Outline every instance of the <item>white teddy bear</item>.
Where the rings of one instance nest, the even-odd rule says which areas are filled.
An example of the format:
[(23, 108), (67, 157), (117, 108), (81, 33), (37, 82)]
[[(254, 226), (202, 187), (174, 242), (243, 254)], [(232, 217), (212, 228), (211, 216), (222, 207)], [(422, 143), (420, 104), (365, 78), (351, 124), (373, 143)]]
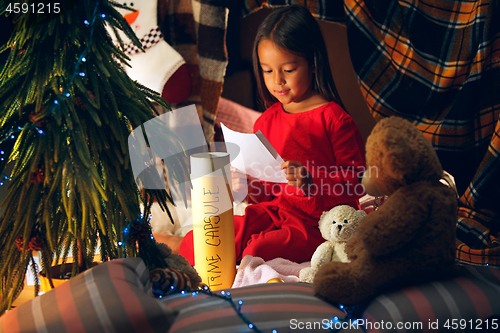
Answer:
[(312, 283), (315, 275), (320, 266), (332, 261), (345, 262), (349, 262), (345, 250), (345, 246), (348, 240), (354, 235), (360, 220), (367, 215), (365, 211), (361, 210), (357, 210), (347, 205), (334, 206), (330, 211), (323, 212), (318, 223), (321, 234), (326, 241), (317, 247), (311, 259), (311, 267), (307, 267), (302, 269), (299, 276), (301, 282)]

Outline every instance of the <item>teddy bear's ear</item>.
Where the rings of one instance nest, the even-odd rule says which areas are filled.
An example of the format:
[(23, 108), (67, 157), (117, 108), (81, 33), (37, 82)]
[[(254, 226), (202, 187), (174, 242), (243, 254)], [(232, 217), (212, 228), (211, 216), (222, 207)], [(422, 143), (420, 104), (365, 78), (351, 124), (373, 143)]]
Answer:
[(399, 182), (403, 180), (406, 173), (410, 172), (412, 167), (411, 163), (412, 157), (411, 147), (407, 143), (408, 138), (405, 138), (399, 130), (391, 126), (382, 126), (386, 124), (381, 124), (376, 131), (373, 132), (368, 139), (366, 147), (367, 153), (367, 161), (371, 167), (376, 167), (381, 169), (377, 171), (383, 174), (384, 178), (388, 177)]
[(320, 227), (321, 229), (322, 225), (329, 223), (328, 220), (327, 214), (328, 216), (329, 211), (324, 211), (321, 216), (318, 222), (318, 224)]
[(364, 217), (368, 215), (367, 214), (364, 210), (358, 210), (354, 213), (357, 215), (359, 221), (360, 220)]
[(405, 139), (397, 129), (389, 128), (385, 130), (386, 134), (385, 139), (385, 149), (383, 153), (382, 164), (385, 173), (391, 178), (399, 181), (403, 181), (406, 175), (410, 173), (412, 169), (412, 163), (413, 159), (411, 147), (406, 143), (407, 138)]

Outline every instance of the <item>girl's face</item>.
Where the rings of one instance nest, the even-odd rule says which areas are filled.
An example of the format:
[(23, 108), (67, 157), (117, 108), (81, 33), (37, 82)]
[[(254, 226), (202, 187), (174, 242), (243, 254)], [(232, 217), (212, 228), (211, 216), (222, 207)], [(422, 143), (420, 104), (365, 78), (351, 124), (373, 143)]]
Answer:
[(307, 100), (314, 95), (312, 91), (312, 78), (313, 72), (305, 59), (278, 47), (275, 43), (268, 39), (262, 39), (258, 46), (258, 55), (265, 85), (269, 91), (277, 100), (283, 104), (283, 108), (290, 113), (303, 111), (303, 106), (307, 104)]

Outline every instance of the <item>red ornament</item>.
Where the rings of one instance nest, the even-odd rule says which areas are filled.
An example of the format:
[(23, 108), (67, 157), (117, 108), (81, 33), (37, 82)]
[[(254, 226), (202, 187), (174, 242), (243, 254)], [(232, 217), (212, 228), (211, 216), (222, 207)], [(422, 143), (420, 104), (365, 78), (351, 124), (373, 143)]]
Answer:
[[(83, 103), (82, 98), (79, 97), (75, 97), (74, 99), (74, 103), (76, 107), (82, 110), (86, 110), (85, 104)], [(95, 97), (93, 93), (91, 91), (87, 91), (88, 93), (95, 102)]]
[(43, 239), (40, 236), (36, 235), (32, 237), (31, 238), (28, 245), (29, 249), (33, 251), (40, 251), (43, 249), (44, 243)]
[(149, 235), (150, 231), (149, 225), (147, 223), (143, 223), (136, 221), (135, 221), (130, 228), (130, 237), (132, 241), (133, 242), (145, 240)]
[(23, 250), (24, 240), (22, 235), (21, 235), (16, 238), (16, 246), (20, 252), (21, 251)]
[[(18, 55), (21, 55), (25, 53), (25, 49), (22, 49), (18, 51)], [(10, 47), (11, 51), (13, 50), (15, 43), (15, 41)]]
[(30, 121), (36, 125), (39, 128), (43, 127), (46, 123), (47, 121), (44, 119), (38, 119), (39, 114), (43, 112), (46, 108), (47, 107), (43, 106), (38, 110), (35, 110), (30, 113), (29, 117)]
[(44, 169), (42, 165), (43, 164), (39, 164), (36, 170), (32, 175), (30, 182), (34, 184), (39, 183), (43, 183), (45, 178), (44, 173)]
[(83, 103), (81, 98), (79, 97), (75, 97), (74, 99), (74, 103), (77, 108), (82, 110), (86, 110), (85, 105)]

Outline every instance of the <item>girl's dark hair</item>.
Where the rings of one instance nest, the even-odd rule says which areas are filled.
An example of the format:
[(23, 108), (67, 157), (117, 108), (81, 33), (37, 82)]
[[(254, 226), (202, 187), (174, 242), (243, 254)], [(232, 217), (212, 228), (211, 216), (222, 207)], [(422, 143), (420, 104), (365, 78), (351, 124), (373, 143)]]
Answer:
[(258, 46), (262, 39), (268, 39), (284, 50), (306, 59), (311, 68), (315, 69), (315, 74), (313, 77), (313, 90), (321, 94), (325, 99), (336, 102), (345, 109), (340, 99), (334, 83), (330, 67), (326, 48), (320, 28), (316, 20), (306, 7), (299, 5), (293, 5), (280, 7), (272, 11), (260, 25), (258, 29), (253, 48), (253, 66), (255, 75), (257, 79), (257, 85), (263, 108), (266, 108), (278, 101), (268, 90), (265, 85), (258, 55)]

